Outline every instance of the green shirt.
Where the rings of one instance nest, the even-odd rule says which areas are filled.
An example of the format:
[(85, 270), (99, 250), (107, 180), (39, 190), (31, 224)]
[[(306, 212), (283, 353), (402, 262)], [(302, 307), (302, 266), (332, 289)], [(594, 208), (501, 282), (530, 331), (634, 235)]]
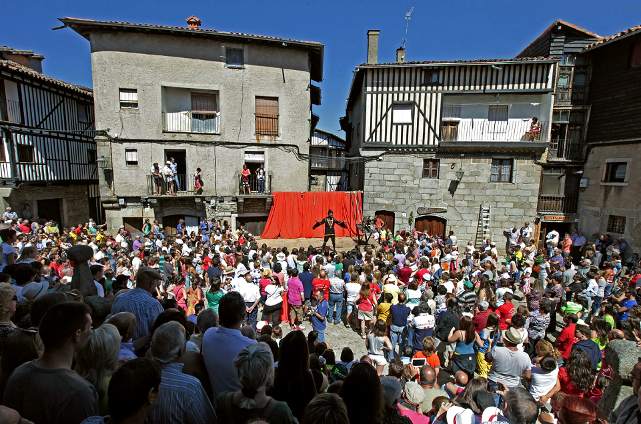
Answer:
[(217, 315), (218, 313), (219, 303), (221, 298), (224, 296), (224, 292), (221, 290), (219, 290), (215, 292), (207, 291), (207, 292), (205, 296), (207, 301), (208, 307), (208, 308), (213, 310)]

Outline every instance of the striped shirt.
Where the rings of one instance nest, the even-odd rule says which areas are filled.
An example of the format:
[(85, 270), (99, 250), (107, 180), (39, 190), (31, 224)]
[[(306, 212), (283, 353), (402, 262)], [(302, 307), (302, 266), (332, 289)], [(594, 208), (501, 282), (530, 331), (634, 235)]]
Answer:
[(148, 421), (157, 424), (199, 424), (216, 423), (215, 411), (200, 382), (197, 378), (182, 372), (183, 364), (177, 363), (171, 363), (163, 366), (158, 396), (149, 412)]
[(148, 335), (155, 320), (162, 311), (163, 313), (163, 308), (159, 301), (151, 296), (151, 294), (145, 290), (140, 288), (135, 288), (130, 290), (124, 291), (117, 294), (112, 305), (111, 312), (113, 314), (121, 312), (132, 312), (136, 317), (137, 321), (135, 330), (133, 336), (134, 340)]

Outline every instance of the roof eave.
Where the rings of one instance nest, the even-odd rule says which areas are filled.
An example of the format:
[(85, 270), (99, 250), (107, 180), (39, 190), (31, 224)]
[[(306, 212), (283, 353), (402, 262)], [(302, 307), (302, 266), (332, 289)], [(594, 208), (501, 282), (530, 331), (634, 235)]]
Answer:
[(629, 32), (618, 36), (613, 36), (611, 39), (599, 42), (596, 44), (586, 47), (583, 51), (583, 53), (588, 53), (593, 51), (597, 49), (628, 38), (637, 35), (641, 34), (641, 26), (637, 29)]

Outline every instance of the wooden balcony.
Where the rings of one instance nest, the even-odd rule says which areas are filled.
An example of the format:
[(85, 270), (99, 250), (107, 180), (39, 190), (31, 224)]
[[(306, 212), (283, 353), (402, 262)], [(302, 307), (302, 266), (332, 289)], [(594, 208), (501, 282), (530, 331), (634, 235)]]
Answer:
[(540, 195), (538, 199), (537, 210), (539, 212), (570, 213), (576, 213), (577, 209), (577, 194), (571, 194), (566, 196), (562, 195)]

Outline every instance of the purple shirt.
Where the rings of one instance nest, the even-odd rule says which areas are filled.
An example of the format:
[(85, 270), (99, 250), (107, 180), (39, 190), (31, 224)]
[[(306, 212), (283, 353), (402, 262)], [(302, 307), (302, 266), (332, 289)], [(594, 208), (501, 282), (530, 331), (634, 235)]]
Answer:
[(135, 251), (139, 249), (143, 244), (141, 240), (136, 239), (135, 241), (134, 239), (132, 246), (132, 250)]
[(301, 281), (298, 277), (293, 277), (288, 280), (287, 285), (287, 297), (289, 305), (297, 306), (301, 306), (303, 303), (303, 299), (302, 294), (304, 290), (303, 285)]

